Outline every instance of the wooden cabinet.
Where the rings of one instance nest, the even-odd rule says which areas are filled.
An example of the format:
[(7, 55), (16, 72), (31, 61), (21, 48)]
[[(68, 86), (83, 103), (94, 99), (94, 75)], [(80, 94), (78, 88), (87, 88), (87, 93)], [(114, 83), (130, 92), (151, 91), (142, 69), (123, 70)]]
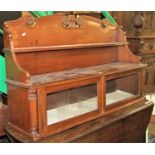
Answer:
[[(8, 93), (8, 100), (9, 120), (5, 127), (8, 134), (22, 142), (144, 142), (146, 129), (150, 118), (153, 106), (151, 102), (145, 100), (143, 95), (144, 77), (144, 72), (145, 64), (140, 63), (139, 58), (129, 51), (124, 33), (119, 27), (112, 26), (106, 19), (102, 20), (92, 17), (87, 16), (55, 14), (55, 15), (44, 17), (37, 19), (27, 16), (22, 17), (17, 20), (5, 22), (4, 27), (4, 40), (5, 46), (4, 50), (6, 58)], [(114, 135), (114, 129), (122, 129), (116, 131)]]

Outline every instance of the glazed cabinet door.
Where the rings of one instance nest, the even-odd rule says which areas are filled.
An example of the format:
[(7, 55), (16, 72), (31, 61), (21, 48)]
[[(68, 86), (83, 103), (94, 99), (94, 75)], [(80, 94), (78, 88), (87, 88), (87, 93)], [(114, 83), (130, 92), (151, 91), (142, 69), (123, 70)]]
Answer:
[(114, 105), (122, 105), (123, 103), (127, 104), (126, 103), (130, 102), (135, 99), (138, 98), (142, 97), (142, 73), (140, 72), (133, 72), (129, 73), (124, 73), (126, 74), (119, 76), (121, 75), (110, 76), (106, 78), (106, 92), (105, 99), (106, 97), (105, 104), (106, 108), (110, 107)]
[(92, 77), (94, 78), (89, 78), (81, 80), (76, 81), (66, 82), (54, 84), (45, 88), (44, 93), (42, 98), (43, 120), (43, 126), (45, 134), (46, 132), (51, 133), (51, 132), (55, 133), (66, 128), (79, 124), (97, 117), (101, 114), (103, 107), (103, 99), (101, 99), (103, 96), (101, 91), (102, 79), (101, 77)]

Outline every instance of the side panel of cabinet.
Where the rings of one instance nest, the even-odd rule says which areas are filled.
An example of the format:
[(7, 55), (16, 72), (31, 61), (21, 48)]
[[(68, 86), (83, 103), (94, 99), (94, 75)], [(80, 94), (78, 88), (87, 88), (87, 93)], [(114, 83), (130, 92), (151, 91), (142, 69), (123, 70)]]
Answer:
[(35, 93), (31, 90), (27, 88), (25, 88), (12, 84), (8, 84), (8, 114), (9, 112), (8, 124), (17, 129), (23, 130), (23, 131), (31, 134), (32, 132), (37, 130), (37, 110), (36, 112), (37, 106), (37, 98), (36, 93)]

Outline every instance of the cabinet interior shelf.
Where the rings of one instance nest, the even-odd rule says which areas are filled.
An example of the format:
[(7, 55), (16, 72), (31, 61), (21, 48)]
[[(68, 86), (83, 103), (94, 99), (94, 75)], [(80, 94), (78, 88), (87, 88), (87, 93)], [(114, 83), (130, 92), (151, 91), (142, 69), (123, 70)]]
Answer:
[(90, 98), (86, 100), (70, 104), (69, 104), (62, 106), (59, 107), (54, 109), (48, 110), (47, 113), (48, 122), (47, 123), (48, 125), (56, 123), (67, 119), (71, 118), (87, 113), (98, 109), (97, 104), (97, 97), (92, 97), (94, 98)]

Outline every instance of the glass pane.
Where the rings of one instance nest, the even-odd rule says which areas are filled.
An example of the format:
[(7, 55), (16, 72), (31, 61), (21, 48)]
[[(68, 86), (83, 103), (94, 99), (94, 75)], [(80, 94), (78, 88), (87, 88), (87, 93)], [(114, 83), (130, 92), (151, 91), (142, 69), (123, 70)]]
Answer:
[(138, 74), (134, 74), (130, 75), (123, 77), (110, 80), (106, 82), (106, 105), (108, 105), (122, 101), (128, 99), (137, 95), (138, 95), (139, 91), (139, 78)]
[(56, 123), (67, 119), (71, 118), (87, 113), (98, 109), (97, 94), (97, 84), (92, 84), (90, 85), (84, 86), (76, 88), (66, 90), (54, 93), (47, 94), (47, 123), (48, 125)]

